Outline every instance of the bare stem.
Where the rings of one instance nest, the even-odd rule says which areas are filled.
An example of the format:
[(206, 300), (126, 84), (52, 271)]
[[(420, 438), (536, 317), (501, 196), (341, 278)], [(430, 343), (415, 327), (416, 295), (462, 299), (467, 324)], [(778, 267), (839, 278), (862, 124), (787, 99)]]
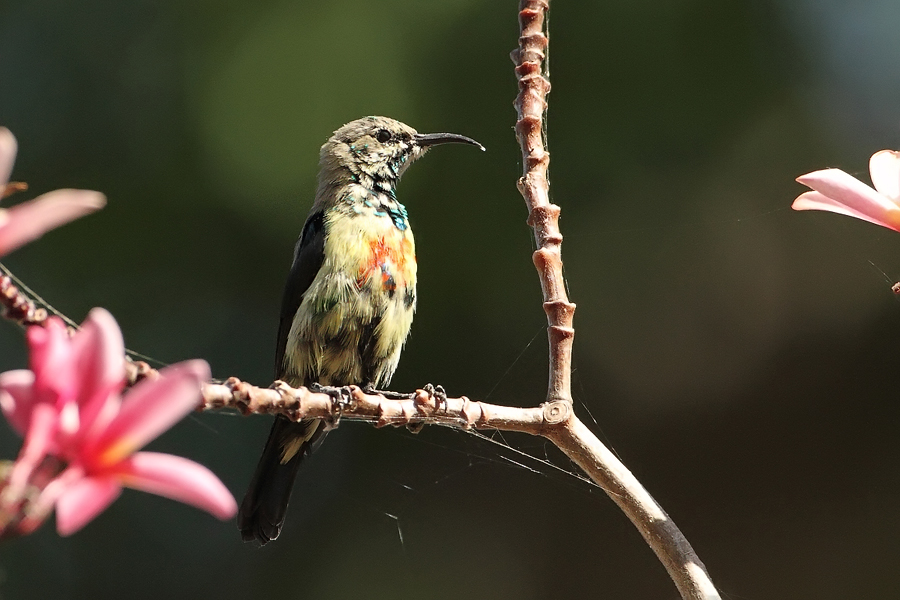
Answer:
[[(545, 437), (557, 446), (615, 501), (635, 525), (669, 572), (683, 598), (693, 600), (712, 600), (720, 598), (703, 565), (680, 530), (632, 474), (573, 413), (570, 403), (563, 401), (550, 402), (534, 408), (518, 408), (473, 401), (466, 397), (440, 398), (426, 390), (418, 389), (411, 399), (394, 400), (379, 394), (368, 394), (356, 386), (330, 389), (328, 393), (314, 392), (304, 387), (292, 388), (280, 380), (268, 388), (255, 387), (234, 377), (222, 383), (203, 385), (201, 410), (232, 408), (244, 414), (280, 414), (294, 420), (310, 417), (322, 418), (334, 423), (341, 419), (370, 421), (378, 427), (388, 426), (417, 428), (425, 424), (446, 426), (465, 430), (486, 429), (521, 432)], [(150, 377), (158, 375), (150, 368)]]
[(585, 471), (610, 497), (634, 524), (666, 569), (684, 600), (721, 600), (704, 566), (685, 537), (672, 520), (635, 477), (596, 437), (575, 415), (558, 427), (551, 428), (544, 435)]
[(550, 157), (544, 146), (543, 135), (543, 116), (547, 108), (546, 97), (550, 90), (550, 83), (541, 71), (549, 41), (543, 30), (545, 13), (549, 6), (549, 0), (521, 0), (519, 18), (521, 31), (518, 48), (511, 53), (518, 81), (519, 93), (514, 103), (518, 113), (515, 129), (522, 151), (523, 161), (523, 176), (518, 180), (517, 187), (525, 200), (529, 213), (527, 222), (533, 228), (537, 249), (533, 254), (533, 261), (538, 271), (543, 293), (543, 307), (547, 316), (550, 354), (549, 366), (548, 401), (563, 400), (571, 403), (571, 374), (572, 348), (574, 335), (573, 320), (575, 305), (568, 300), (562, 266), (561, 253), (562, 236), (558, 224), (560, 208), (549, 201), (549, 186), (547, 175)]
[(36, 307), (33, 301), (14, 285), (11, 278), (5, 274), (0, 276), (0, 306), (2, 306), (4, 317), (25, 326), (32, 325), (43, 325), (47, 318), (46, 310)]
[(370, 394), (355, 386), (340, 388), (326, 388), (328, 393), (316, 392), (304, 387), (294, 388), (279, 380), (268, 388), (260, 388), (235, 378), (230, 378), (221, 384), (205, 384), (202, 389), (202, 403), (199, 410), (233, 408), (244, 414), (281, 414), (293, 420), (312, 417), (334, 422), (343, 419), (372, 421), (376, 426), (416, 426), (422, 424), (437, 424), (463, 429), (494, 429), (523, 432), (540, 435), (547, 431), (547, 426), (557, 421), (558, 410), (548, 409), (548, 405), (532, 408), (517, 408), (472, 401), (465, 397), (443, 398), (420, 388), (408, 399), (389, 399), (381, 394)]
[[(562, 236), (558, 224), (560, 208), (550, 202), (547, 174), (549, 155), (544, 145), (543, 120), (547, 110), (546, 97), (551, 88), (544, 65), (549, 42), (544, 25), (550, 0), (521, 0), (519, 7), (520, 36), (518, 48), (511, 53), (518, 81), (519, 93), (515, 101), (518, 117), (515, 129), (523, 155), (523, 175), (517, 183), (529, 209), (528, 224), (533, 228), (537, 249), (533, 255), (543, 291), (543, 306), (548, 319), (549, 361), (548, 407), (562, 404), (571, 407), (571, 364), (574, 333), (573, 320), (575, 305), (568, 300), (562, 266), (561, 251)], [(668, 516), (624, 465), (569, 411), (564, 418), (548, 427), (541, 433), (559, 447), (608, 493), (637, 528), (667, 569), (684, 599), (715, 599), (720, 598), (703, 565), (683, 535)]]

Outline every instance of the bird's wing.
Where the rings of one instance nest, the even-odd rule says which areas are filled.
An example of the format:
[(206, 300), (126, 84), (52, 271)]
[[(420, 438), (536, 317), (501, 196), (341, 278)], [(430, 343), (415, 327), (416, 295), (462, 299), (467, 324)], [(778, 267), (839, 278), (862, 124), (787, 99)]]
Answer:
[(277, 338), (275, 369), (275, 378), (281, 378), (284, 374), (284, 359), (287, 341), (295, 314), (300, 306), (304, 295), (316, 276), (324, 261), (324, 244), (325, 240), (324, 223), (324, 213), (321, 211), (309, 214), (296, 247), (293, 263), (286, 283), (282, 302), (280, 320)]

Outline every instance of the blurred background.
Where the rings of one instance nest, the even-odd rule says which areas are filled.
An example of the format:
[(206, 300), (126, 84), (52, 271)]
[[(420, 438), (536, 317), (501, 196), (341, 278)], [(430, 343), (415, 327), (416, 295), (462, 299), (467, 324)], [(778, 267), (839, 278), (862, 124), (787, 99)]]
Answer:
[[(555, 2), (550, 19), (552, 84), (549, 119), (552, 197), (562, 208), (563, 253), (576, 319), (574, 387), (577, 413), (609, 444), (683, 529), (727, 599), (895, 598), (900, 585), (899, 368), (900, 304), (889, 288), (900, 276), (900, 234), (829, 213), (792, 213), (799, 174), (834, 165), (868, 181), (868, 157), (880, 148), (900, 148), (900, 5), (894, 0), (694, 0), (613, 2)], [(526, 407), (544, 400), (547, 334), (524, 205), (514, 186), (522, 164), (513, 131), (516, 84), (508, 54), (517, 45), (516, 3), (479, 0), (288, 1), (6, 0), (0, 6), (0, 123), (14, 131), (21, 145), (13, 177), (31, 184), (26, 197), (63, 186), (96, 189), (108, 195), (109, 206), (9, 256), (3, 262), (59, 310), (80, 322), (92, 306), (105, 306), (119, 319), (129, 347), (166, 363), (202, 356), (220, 379), (233, 375), (264, 386), (271, 381), (277, 314), (293, 246), (313, 197), (319, 145), (342, 123), (369, 114), (387, 114), (426, 132), (451, 131), (475, 137), (489, 149), (483, 154), (458, 146), (437, 149), (407, 173), (398, 193), (411, 212), (420, 266), (418, 315), (392, 388), (407, 391), (431, 381), (470, 398)], [(263, 549), (241, 543), (236, 527), (173, 501), (130, 491), (78, 535), (61, 540), (50, 522), (34, 536), (0, 545), (0, 598), (427, 598), (431, 599), (676, 598), (675, 588), (638, 533), (603, 493), (571, 475), (576, 469), (539, 439), (510, 435), (490, 439), (431, 427), (417, 435), (345, 421), (301, 472), (283, 536)], [(191, 416), (150, 446), (211, 466), (240, 501), (267, 434), (270, 418), (219, 413)], [(21, 331), (0, 322), (0, 370), (25, 366)], [(0, 456), (14, 458), (20, 440), (2, 424)], [(503, 443), (557, 465), (559, 469), (503, 448)]]

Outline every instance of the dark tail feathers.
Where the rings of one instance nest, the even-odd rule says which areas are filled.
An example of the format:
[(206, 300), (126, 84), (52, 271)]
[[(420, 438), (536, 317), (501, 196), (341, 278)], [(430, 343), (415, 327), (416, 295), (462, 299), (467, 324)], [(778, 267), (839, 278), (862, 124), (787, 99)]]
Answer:
[[(277, 538), (281, 531), (294, 482), (301, 462), (321, 441), (327, 429), (319, 419), (311, 419), (294, 422), (284, 417), (278, 416), (274, 423), (252, 480), (240, 507), (237, 523), (244, 541), (257, 541), (262, 545)], [(301, 443), (299, 450), (285, 463), (281, 462), (284, 450), (293, 443)]]

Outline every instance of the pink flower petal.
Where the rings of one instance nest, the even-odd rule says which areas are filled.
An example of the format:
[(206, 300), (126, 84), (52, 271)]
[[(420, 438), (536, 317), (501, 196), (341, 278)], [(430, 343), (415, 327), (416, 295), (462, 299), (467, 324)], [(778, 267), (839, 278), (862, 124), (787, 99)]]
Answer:
[(880, 193), (895, 201), (900, 201), (900, 152), (888, 150), (883, 150), (873, 154), (870, 160), (870, 173), (875, 189)]
[(87, 431), (112, 395), (120, 391), (124, 387), (125, 371), (125, 350), (121, 332), (113, 316), (106, 309), (94, 308), (72, 340), (72, 350), (75, 361), (75, 370), (80, 381), (79, 402), (81, 410), (80, 414), (83, 431)]
[[(13, 134), (6, 127), (0, 127), (0, 188), (5, 188), (6, 184), (9, 180), (17, 151), (17, 143)], [(2, 196), (2, 190), (0, 190), (0, 196)]]
[(9, 475), (8, 484), (4, 493), (15, 498), (19, 497), (24, 490), (32, 474), (47, 454), (56, 449), (56, 436), (58, 415), (55, 407), (47, 403), (37, 403), (32, 410), (28, 428), (23, 445)]
[(54, 437), (58, 419), (58, 414), (55, 407), (46, 403), (38, 403), (33, 408), (25, 437), (25, 441), (19, 455), (18, 461), (29, 455), (33, 461), (38, 462), (47, 454), (48, 450), (55, 447)]
[(848, 216), (863, 220), (868, 222), (887, 227), (886, 223), (873, 219), (866, 215), (849, 208), (842, 204), (816, 191), (811, 191), (804, 193), (796, 199), (792, 205), (792, 209), (800, 211), (805, 210), (820, 210)]
[(92, 456), (99, 466), (108, 466), (121, 460), (161, 434), (197, 407), (200, 395), (200, 383), (211, 378), (208, 364), (202, 360), (193, 360), (176, 364), (161, 370), (159, 379), (141, 381), (125, 396), (119, 412), (84, 453)]
[(60, 536), (68, 536), (78, 531), (108, 507), (121, 494), (121, 487), (114, 477), (87, 477), (78, 480), (68, 486), (56, 501), (57, 529)]
[[(811, 188), (834, 202), (834, 205), (810, 206), (808, 197), (797, 210), (816, 209), (851, 215), (885, 227), (900, 231), (900, 207), (870, 187), (839, 169), (828, 169), (807, 174), (797, 178), (797, 181)], [(844, 207), (850, 212), (834, 210), (840, 206)], [(814, 197), (812, 203), (818, 200)]]
[(93, 191), (64, 189), (50, 192), (30, 201), (24, 202), (7, 209), (0, 230), (0, 257), (25, 244), (38, 238), (46, 232), (70, 221), (99, 209), (105, 205), (105, 197), (101, 194)]
[(34, 391), (39, 401), (56, 403), (70, 400), (76, 398), (77, 388), (74, 367), (74, 359), (66, 327), (59, 317), (49, 317), (44, 326), (32, 326), (27, 329), (26, 336), (30, 351), (29, 364), (35, 375)]
[(19, 434), (24, 436), (27, 431), (31, 417), (35, 399), (32, 388), (34, 381), (34, 373), (29, 370), (22, 369), (0, 373), (0, 406), (6, 419)]
[(150, 452), (139, 452), (128, 458), (114, 468), (114, 472), (125, 486), (156, 494), (200, 508), (223, 520), (233, 517), (237, 510), (237, 504), (232, 495), (220, 480), (207, 468), (199, 464), (179, 456)]

